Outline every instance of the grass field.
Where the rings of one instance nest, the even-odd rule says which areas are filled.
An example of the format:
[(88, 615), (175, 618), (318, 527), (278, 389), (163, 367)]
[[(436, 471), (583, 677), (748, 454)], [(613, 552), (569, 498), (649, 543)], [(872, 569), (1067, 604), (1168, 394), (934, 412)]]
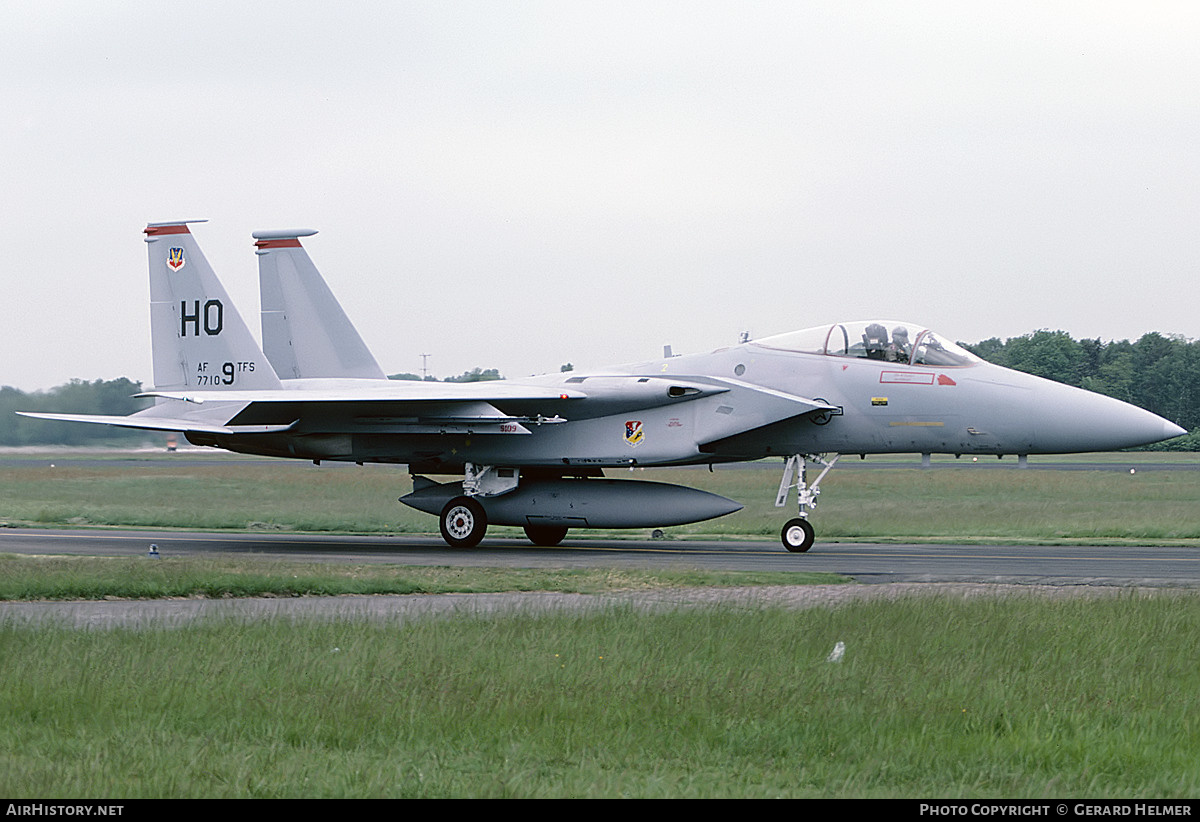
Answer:
[[(1135, 542), (1145, 544), (1200, 544), (1200, 471), (1135, 470), (1140, 463), (1196, 463), (1194, 454), (1136, 453), (1079, 457), (1097, 464), (1117, 463), (1123, 470), (1026, 470), (988, 467), (964, 461), (930, 471), (919, 468), (914, 457), (873, 459), (861, 466), (851, 455), (825, 479), (814, 520), (820, 540), (915, 540), (1073, 542)], [(412, 488), (404, 469), (377, 465), (360, 466), (277, 460), (231, 461), (216, 455), (200, 459), (154, 455), (142, 459), (80, 462), (68, 455), (47, 455), (37, 464), (0, 457), (0, 523), (42, 526), (100, 526), (377, 533), (437, 533), (437, 519), (395, 502)], [(773, 506), (782, 464), (772, 461), (744, 467), (615, 471), (610, 476), (681, 483), (727, 496), (745, 504), (744, 511), (714, 520), (666, 529), (667, 536), (745, 536), (775, 539), (783, 522), (795, 513), (794, 493), (784, 510)], [(519, 529), (492, 528), (491, 535), (519, 535)], [(641, 530), (613, 534), (647, 535)]]
[[(256, 797), (667, 797), (1190, 798), (1200, 792), (1200, 668), (1196, 664), (1200, 598), (1187, 591), (1095, 599), (957, 599), (930, 597), (805, 610), (712, 608), (648, 614), (617, 607), (601, 613), (416, 620), (392, 625), (357, 621), (214, 621), (167, 629), (80, 630), (0, 623), (0, 796), (15, 798)], [(1138, 464), (1193, 460), (1192, 455), (1142, 454), (1095, 457), (1120, 462), (1121, 471), (1007, 471), (970, 464), (926, 471), (897, 459), (832, 472), (814, 518), (822, 538), (1200, 543), (1200, 471), (1136, 471)], [(8, 524), (433, 533), (437, 521), (394, 502), (408, 487), (407, 475), (396, 469), (263, 461), (74, 458), (0, 459), (0, 521)], [(776, 575), (375, 567), (302, 564), (275, 560), (0, 558), (0, 599), (216, 596), (531, 590), (581, 591), (780, 582)], [(669, 537), (753, 535), (772, 540), (787, 512), (772, 507), (780, 466), (636, 472), (632, 476), (705, 488), (748, 503), (745, 512), (708, 523), (668, 530)], [(839, 640), (847, 647), (841, 663), (826, 660)], [(831, 581), (787, 573), (788, 583)]]
[(241, 556), (175, 557), (151, 561), (142, 557), (29, 556), (0, 555), (0, 600), (66, 600), (322, 596), (396, 594), (481, 593), (543, 591), (592, 594), (615, 591), (645, 591), (662, 588), (770, 585), (838, 584), (848, 580), (833, 574), (790, 572), (731, 572), (684, 569), (651, 570), (606, 568), (536, 569), (302, 562)]
[[(1010, 600), (927, 598), (800, 611), (719, 609), (648, 614), (617, 608), (603, 614), (424, 620), (394, 625), (365, 623), (219, 622), (176, 629), (88, 631), (0, 626), (0, 792), (11, 798), (256, 797), (704, 797), (1187, 798), (1200, 794), (1200, 668), (1195, 663), (1200, 599), (1161, 591), (1157, 597), (1051, 601), (1026, 596)], [(837, 641), (846, 643), (842, 662), (826, 661)]]

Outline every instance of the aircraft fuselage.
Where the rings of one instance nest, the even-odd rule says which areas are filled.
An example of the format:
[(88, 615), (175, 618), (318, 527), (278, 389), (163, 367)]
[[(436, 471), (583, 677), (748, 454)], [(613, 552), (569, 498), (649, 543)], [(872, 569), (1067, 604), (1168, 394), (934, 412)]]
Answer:
[[(562, 399), (558, 403), (492, 400), (491, 405), (504, 415), (560, 417), (566, 422), (504, 426), (433, 425), (415, 433), (413, 422), (423, 418), (419, 403), (406, 408), (404, 421), (390, 418), (388, 402), (252, 404), (231, 422), (296, 425), (286, 433), (203, 437), (199, 441), (241, 452), (298, 458), (406, 463), (444, 472), (459, 471), (464, 463), (571, 468), (679, 465), (746, 460), (806, 453), (889, 453), (1028, 454), (1113, 450), (1159, 440), (1178, 432), (1158, 416), (1114, 399), (980, 361), (949, 367), (910, 365), (859, 358), (776, 350), (754, 342), (706, 354), (682, 356), (614, 368), (595, 375), (572, 373), (527, 379), (526, 384), (560, 385), (585, 392), (586, 399)], [(760, 423), (762, 395), (757, 388), (811, 398), (832, 407)], [(707, 395), (669, 394), (675, 385), (712, 390)], [(647, 408), (648, 389), (658, 392), (657, 404)]]

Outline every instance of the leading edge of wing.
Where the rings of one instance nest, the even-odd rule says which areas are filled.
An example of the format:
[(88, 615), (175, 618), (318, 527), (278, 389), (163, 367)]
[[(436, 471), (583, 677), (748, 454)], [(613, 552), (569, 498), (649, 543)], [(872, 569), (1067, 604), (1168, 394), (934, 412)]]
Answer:
[(222, 425), (206, 423), (188, 419), (137, 415), (91, 415), (16, 411), (17, 415), (44, 420), (104, 424), (135, 429), (180, 432), (196, 432), (218, 434), (277, 433), (287, 431), (296, 425), (295, 421), (286, 425)]
[(574, 400), (587, 398), (587, 393), (573, 389), (506, 384), (495, 381), (468, 383), (437, 383), (391, 381), (382, 385), (378, 383), (343, 387), (293, 387), (284, 382), (285, 388), (270, 390), (234, 390), (217, 392), (199, 391), (149, 391), (134, 395), (138, 397), (154, 397), (198, 403), (217, 401), (241, 403), (306, 402), (349, 402), (410, 401), (415, 402), (524, 401)]

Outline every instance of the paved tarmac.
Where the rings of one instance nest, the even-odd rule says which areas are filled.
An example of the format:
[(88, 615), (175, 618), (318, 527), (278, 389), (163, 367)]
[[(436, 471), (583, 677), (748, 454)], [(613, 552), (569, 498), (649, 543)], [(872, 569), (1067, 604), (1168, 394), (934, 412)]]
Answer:
[(733, 541), (569, 539), (557, 548), (538, 548), (518, 539), (489, 539), (473, 550), (448, 549), (438, 538), (264, 534), (210, 534), (197, 532), (0, 529), (0, 554), (139, 556), (152, 563), (148, 548), (154, 544), (160, 557), (231, 554), (271, 561), (286, 559), (320, 562), (381, 563), (416, 565), (554, 568), (589, 567), (824, 572), (840, 574), (859, 584), (690, 590), (597, 596), (547, 593), (284, 598), (65, 603), (0, 603), (0, 621), (58, 620), (81, 627), (184, 624), (198, 618), (260, 618), (265, 616), (400, 619), (439, 614), (489, 614), (501, 611), (624, 606), (655, 607), (724, 603), (752, 607), (770, 603), (802, 608), (866, 597), (948, 593), (952, 595), (1138, 595), (1180, 593), (1200, 596), (1200, 549), (1194, 547), (902, 545), (817, 543), (807, 554), (790, 554), (771, 541)]
[(697, 568), (716, 570), (823, 572), (841, 574), (861, 583), (908, 582), (973, 582), (1072, 585), (1200, 586), (1200, 547), (881, 544), (818, 542), (807, 554), (789, 554), (774, 540), (601, 539), (569, 536), (560, 547), (534, 547), (523, 539), (489, 538), (473, 549), (450, 549), (436, 536), (403, 536), (298, 535), (282, 533), (213, 533), (174, 531), (62, 530), (0, 528), (0, 553), (117, 556), (147, 556), (151, 545), (157, 546), (160, 556), (224, 554), (324, 562), (549, 568), (576, 567)]

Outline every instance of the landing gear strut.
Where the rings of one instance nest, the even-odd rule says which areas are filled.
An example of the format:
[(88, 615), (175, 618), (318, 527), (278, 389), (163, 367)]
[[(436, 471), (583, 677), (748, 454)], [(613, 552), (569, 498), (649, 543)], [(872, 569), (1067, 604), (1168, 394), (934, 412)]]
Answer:
[(488, 524), (486, 511), (476, 497), (496, 496), (517, 489), (520, 472), (516, 469), (466, 463), (464, 467), (463, 494), (450, 500), (443, 508), (440, 515), (440, 530), (444, 540), (452, 547), (461, 548), (475, 547), (483, 538)]
[[(834, 453), (829, 460), (817, 455), (793, 455), (787, 459), (776, 500), (775, 507), (784, 507), (791, 488), (797, 488), (799, 517), (789, 520), (784, 526), (781, 532), (781, 540), (785, 548), (790, 552), (806, 552), (812, 547), (815, 537), (815, 531), (808, 519), (809, 511), (816, 507), (816, 498), (820, 493), (819, 484), (836, 463), (840, 455)], [(823, 466), (823, 470), (810, 486), (807, 482), (807, 463), (810, 461)], [(792, 478), (798, 476), (795, 483)]]

